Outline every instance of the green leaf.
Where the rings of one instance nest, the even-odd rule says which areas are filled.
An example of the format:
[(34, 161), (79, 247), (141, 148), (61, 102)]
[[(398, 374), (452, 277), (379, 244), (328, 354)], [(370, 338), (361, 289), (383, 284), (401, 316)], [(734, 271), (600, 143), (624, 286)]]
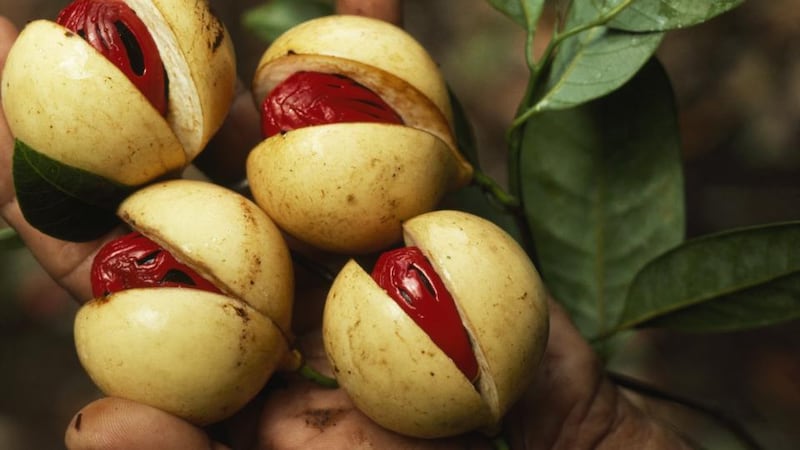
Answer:
[(331, 2), (319, 0), (272, 0), (248, 10), (242, 16), (242, 23), (244, 27), (266, 42), (271, 42), (288, 29), (302, 22), (321, 16), (333, 14), (334, 10)]
[(15, 230), (9, 227), (0, 228), (0, 251), (14, 250), (26, 247), (24, 243)]
[(544, 0), (488, 0), (492, 7), (506, 15), (529, 32), (535, 31), (544, 6)]
[(800, 319), (800, 273), (795, 273), (721, 298), (655, 318), (642, 325), (644, 327), (653, 327), (666, 328), (686, 332), (729, 332), (769, 326), (793, 320)]
[[(559, 46), (549, 72), (546, 86), (533, 108), (538, 111), (552, 110), (569, 108), (605, 95), (617, 89), (631, 79), (654, 54), (661, 42), (664, 33), (634, 33), (617, 30), (612, 30), (602, 26), (595, 26), (566, 38)], [(570, 11), (565, 29), (577, 29), (597, 18), (594, 11), (587, 7), (587, 2), (574, 3)]]
[(638, 274), (630, 289), (618, 329), (651, 326), (667, 327), (681, 330), (702, 331), (737, 330), (772, 324), (800, 317), (800, 222), (769, 225), (729, 231), (693, 239), (655, 259)]
[(29, 223), (44, 233), (60, 239), (79, 242), (92, 240), (101, 236), (120, 222), (115, 214), (116, 206), (135, 188), (118, 184), (89, 172), (68, 166), (32, 149), (21, 141), (16, 140), (13, 158), (13, 176), (18, 202), (24, 216)]
[(609, 11), (615, 7), (626, 6), (623, 10), (612, 19), (607, 25), (613, 28), (631, 31), (664, 31), (692, 26), (707, 21), (740, 5), (745, 0), (592, 0), (592, 4), (598, 11), (598, 15), (603, 11)]
[(650, 260), (681, 242), (684, 236), (684, 215), (683, 180), (676, 115), (671, 88), (663, 68), (654, 59), (629, 83), (608, 96), (572, 109), (542, 113), (534, 116), (525, 124), (521, 162), (522, 201), (537, 250), (540, 271), (553, 296), (566, 307), (578, 327), (585, 336), (593, 336), (609, 329), (617, 323), (630, 283), (638, 271)]

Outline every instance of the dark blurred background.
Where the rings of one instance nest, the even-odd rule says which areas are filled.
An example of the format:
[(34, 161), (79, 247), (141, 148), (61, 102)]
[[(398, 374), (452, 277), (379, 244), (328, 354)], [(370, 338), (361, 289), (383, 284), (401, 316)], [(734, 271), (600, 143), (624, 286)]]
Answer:
[[(735, 11), (699, 26), (669, 33), (659, 52), (676, 89), (684, 148), (689, 236), (694, 236), (731, 227), (800, 218), (800, 10), (794, 0), (749, 1)], [(743, 424), (767, 449), (800, 449), (800, 333), (796, 322), (768, 329), (709, 336), (655, 332), (643, 333), (629, 341), (621, 355), (610, 363), (614, 370), (638, 377), (675, 394), (708, 404)], [(0, 252), (0, 449), (38, 449), (63, 448), (62, 433), (76, 409), (99, 395), (77, 363), (70, 330), (77, 304), (47, 277), (26, 250)], [(526, 82), (521, 30), (481, 1), (406, 0), (406, 28), (432, 52), (474, 123), (485, 168), (503, 181), (503, 134)], [(640, 397), (643, 405), (707, 448), (732, 449), (743, 448), (712, 419), (667, 402)], [(240, 76), (248, 83), (265, 44), (240, 27), (239, 11), (260, 2), (250, 0), (237, 2), (212, 1), (230, 28), (237, 46)], [(0, 12), (21, 27), (33, 18), (54, 18), (67, 0), (0, 0)]]

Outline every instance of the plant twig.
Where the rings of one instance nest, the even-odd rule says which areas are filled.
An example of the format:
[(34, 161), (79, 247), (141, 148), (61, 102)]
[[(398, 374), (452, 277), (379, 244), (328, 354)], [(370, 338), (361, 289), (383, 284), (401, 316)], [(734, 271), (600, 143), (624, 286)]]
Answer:
[(720, 409), (707, 405), (690, 398), (667, 392), (655, 386), (638, 379), (623, 374), (607, 371), (607, 375), (611, 381), (621, 387), (638, 393), (645, 396), (676, 404), (694, 411), (699, 412), (713, 419), (732, 434), (749, 450), (762, 450), (763, 448), (749, 432), (745, 428), (743, 425)]
[(477, 169), (473, 175), (472, 183), (477, 186), (493, 200), (504, 212), (512, 217), (520, 233), (520, 244), (534, 263), (538, 266), (534, 241), (529, 229), (523, 205), (518, 198), (504, 190), (494, 179), (487, 174)]
[(298, 373), (304, 378), (315, 383), (320, 386), (331, 389), (335, 389), (339, 387), (338, 381), (334, 378), (329, 377), (319, 372), (310, 366), (304, 361), (298, 370)]
[(518, 214), (520, 211), (520, 203), (518, 199), (504, 190), (496, 181), (487, 174), (479, 170), (475, 170), (473, 177), (473, 183), (478, 186), (482, 190), (491, 196), (494, 201), (503, 207), (504, 211), (510, 214)]

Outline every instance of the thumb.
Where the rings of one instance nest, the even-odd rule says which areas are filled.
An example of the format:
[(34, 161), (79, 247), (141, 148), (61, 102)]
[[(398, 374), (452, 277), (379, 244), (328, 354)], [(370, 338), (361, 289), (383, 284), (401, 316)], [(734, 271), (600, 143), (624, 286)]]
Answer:
[(224, 450), (229, 448), (213, 441), (203, 430), (173, 415), (149, 406), (123, 399), (108, 397), (93, 402), (86, 406), (73, 417), (66, 431), (65, 440), (67, 448), (71, 450), (94, 449), (166, 449), (175, 448)]

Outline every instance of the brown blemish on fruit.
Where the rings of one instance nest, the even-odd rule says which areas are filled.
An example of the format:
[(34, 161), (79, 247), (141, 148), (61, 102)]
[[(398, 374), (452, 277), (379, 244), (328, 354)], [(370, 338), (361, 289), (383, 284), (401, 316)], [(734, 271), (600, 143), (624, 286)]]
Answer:
[(88, 304), (90, 306), (100, 307), (105, 305), (110, 302), (111, 298), (111, 295), (104, 295), (106, 296), (99, 297), (91, 300)]
[(320, 431), (324, 431), (325, 429), (336, 425), (339, 417), (347, 413), (348, 409), (344, 408), (334, 408), (330, 409), (326, 408), (320, 409), (308, 409), (300, 414), (304, 419), (306, 425), (317, 429)]
[[(224, 26), (219, 17), (209, 5), (206, 14), (209, 17), (205, 21), (205, 28), (209, 35), (214, 35), (213, 39), (209, 41), (209, 48), (215, 53), (223, 43), (225, 36), (225, 31)], [(201, 3), (198, 3), (198, 7), (203, 7)]]
[(239, 200), (240, 204), (240, 210), (243, 211), (243, 218), (251, 227), (255, 227), (257, 225), (257, 221), (255, 217), (255, 213), (252, 211), (252, 207), (249, 202), (243, 198)]
[(250, 321), (250, 317), (247, 311), (244, 307), (230, 304), (224, 304), (223, 307), (225, 309), (232, 309), (235, 314), (242, 319), (245, 323)]

